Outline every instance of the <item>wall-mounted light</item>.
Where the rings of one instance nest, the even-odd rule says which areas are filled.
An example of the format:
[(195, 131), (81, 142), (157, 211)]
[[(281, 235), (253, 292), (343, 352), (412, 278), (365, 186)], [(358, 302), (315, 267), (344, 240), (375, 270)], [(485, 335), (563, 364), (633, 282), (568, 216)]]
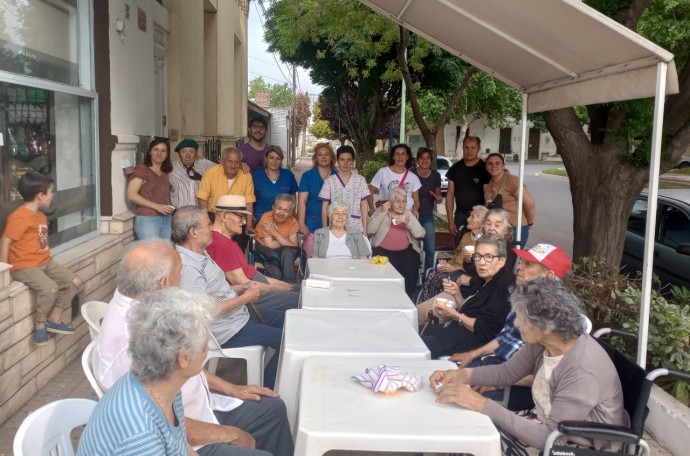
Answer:
[(116, 30), (118, 33), (121, 41), (125, 41), (126, 40), (126, 36), (124, 35), (124, 31), (125, 25), (122, 19), (118, 18), (116, 21)]

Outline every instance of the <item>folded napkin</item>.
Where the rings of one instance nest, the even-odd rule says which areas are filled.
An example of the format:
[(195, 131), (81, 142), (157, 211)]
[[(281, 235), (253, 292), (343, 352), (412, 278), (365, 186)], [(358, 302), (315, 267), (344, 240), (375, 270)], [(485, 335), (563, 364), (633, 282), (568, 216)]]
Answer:
[(354, 375), (351, 378), (359, 381), (362, 385), (372, 389), (372, 391), (383, 393), (389, 395), (396, 394), (399, 388), (403, 388), (409, 391), (420, 391), (423, 381), (422, 376), (414, 374), (401, 373), (399, 367), (395, 366), (389, 366), (381, 364), (374, 367), (365, 369), (364, 374)]
[(376, 265), (383, 265), (387, 263), (388, 261), (388, 257), (384, 256), (373, 256), (371, 259), (371, 264)]

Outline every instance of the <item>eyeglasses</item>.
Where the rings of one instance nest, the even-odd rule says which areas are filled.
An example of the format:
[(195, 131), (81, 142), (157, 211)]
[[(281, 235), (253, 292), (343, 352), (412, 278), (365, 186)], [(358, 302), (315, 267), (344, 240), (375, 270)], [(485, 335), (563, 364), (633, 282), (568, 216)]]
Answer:
[(471, 256), (473, 261), (478, 262), (482, 259), (486, 262), (489, 263), (493, 262), (495, 258), (501, 258), (501, 256), (499, 255), (487, 254), (482, 254), (476, 253)]

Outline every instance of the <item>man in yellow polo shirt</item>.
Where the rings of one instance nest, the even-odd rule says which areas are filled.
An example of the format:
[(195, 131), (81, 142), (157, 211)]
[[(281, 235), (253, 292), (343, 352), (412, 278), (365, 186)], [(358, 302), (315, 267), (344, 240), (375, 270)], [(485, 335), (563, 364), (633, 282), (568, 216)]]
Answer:
[[(202, 178), (196, 195), (199, 207), (207, 209), (211, 213), (215, 213), (216, 200), (219, 196), (228, 194), (241, 195), (245, 197), (247, 209), (251, 214), (253, 210), (253, 203), (256, 201), (253, 182), (251, 175), (243, 170), (242, 163), (242, 154), (240, 150), (234, 147), (229, 147), (223, 150), (221, 163), (209, 169)], [(247, 220), (246, 231), (253, 231), (253, 220), (250, 214)]]

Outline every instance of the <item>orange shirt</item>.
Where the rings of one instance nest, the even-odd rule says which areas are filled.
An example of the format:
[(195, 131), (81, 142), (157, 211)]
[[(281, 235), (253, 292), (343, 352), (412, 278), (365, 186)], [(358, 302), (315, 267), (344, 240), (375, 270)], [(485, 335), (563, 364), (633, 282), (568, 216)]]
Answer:
[(276, 226), (277, 231), (284, 237), (288, 238), (299, 231), (299, 225), (295, 217), (289, 216), (287, 220), (279, 225), (275, 225), (274, 221), (272, 212), (266, 212), (261, 218), (255, 229), (255, 234), (257, 241), (264, 246), (263, 237), (272, 237), (272, 236), (265, 227), (261, 226), (262, 223), (267, 223)]
[(12, 212), (8, 217), (3, 235), (12, 240), (9, 247), (8, 261), (13, 267), (12, 271), (32, 267), (38, 267), (47, 263), (51, 258), (50, 249), (48, 243), (48, 228), (46, 215), (40, 211), (34, 212), (23, 205)]

